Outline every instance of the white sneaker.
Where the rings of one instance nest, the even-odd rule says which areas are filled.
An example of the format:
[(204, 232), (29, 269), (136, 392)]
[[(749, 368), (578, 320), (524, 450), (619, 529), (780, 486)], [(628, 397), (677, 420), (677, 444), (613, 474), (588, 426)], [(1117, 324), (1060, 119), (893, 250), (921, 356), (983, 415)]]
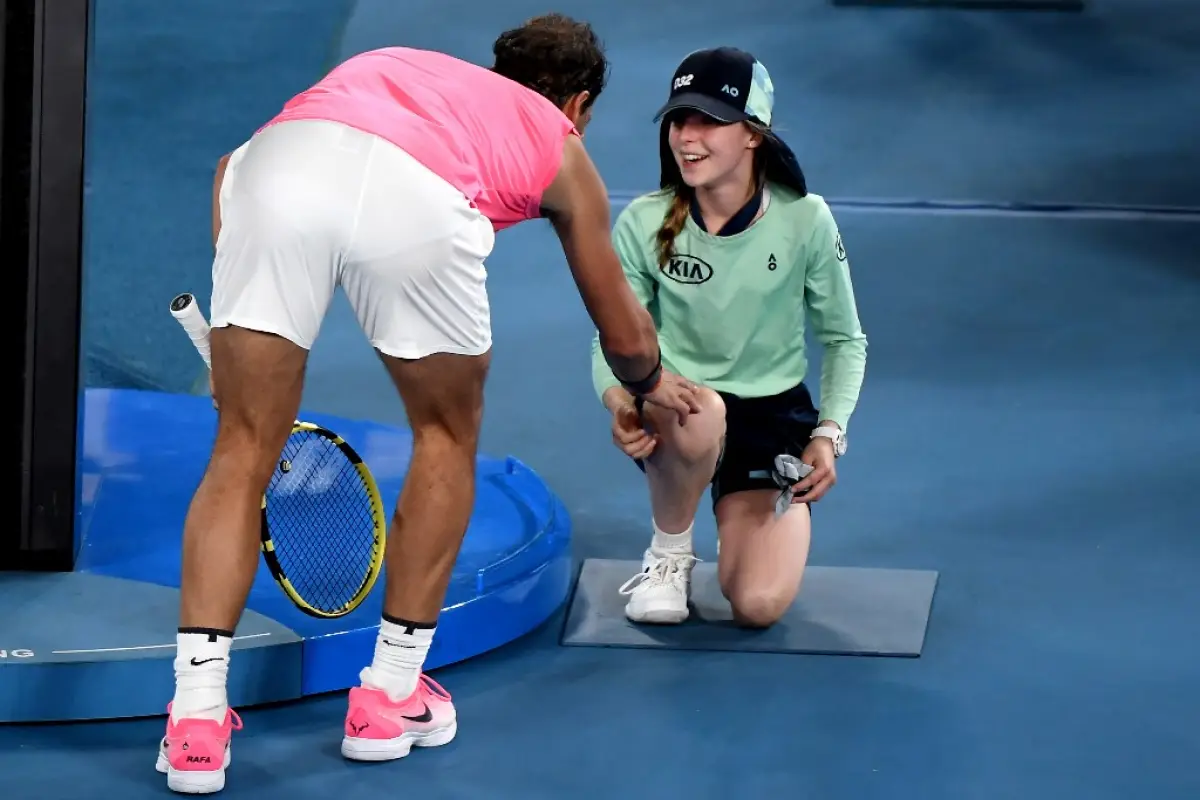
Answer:
[(624, 610), (628, 620), (637, 623), (666, 624), (680, 624), (689, 617), (690, 582), (692, 569), (698, 559), (692, 554), (673, 554), (658, 556), (648, 549), (644, 555), (642, 571), (625, 583), (619, 590), (622, 595), (630, 597)]

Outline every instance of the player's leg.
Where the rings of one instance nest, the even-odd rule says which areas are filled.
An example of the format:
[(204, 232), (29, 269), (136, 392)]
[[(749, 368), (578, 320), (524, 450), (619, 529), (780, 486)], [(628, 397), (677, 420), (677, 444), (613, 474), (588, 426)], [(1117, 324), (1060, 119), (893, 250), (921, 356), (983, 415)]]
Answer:
[(383, 357), (404, 402), (413, 436), (413, 453), (408, 477), (402, 490), (390, 529), (384, 607), (385, 613), (405, 626), (429, 626), (435, 624), (442, 608), (452, 570), (471, 517), (474, 502), (477, 447), (483, 412), (483, 391), (491, 355), (470, 356), (437, 354), (412, 361)]
[(214, 389), (219, 404), (217, 432), (209, 463), (189, 508), (184, 529), (180, 621), (175, 662), (176, 688), (157, 764), (174, 791), (204, 794), (223, 789), (232, 729), (240, 723), (228, 705), (226, 683), (233, 637), (257, 568), (261, 500), (298, 410), (307, 355), (336, 285), (338, 224), (346, 221), (343, 196), (357, 198), (326, 177), (347, 175), (347, 164), (321, 166), (315, 157), (288, 158), (289, 153), (309, 138), (302, 130), (270, 130), (244, 150), (239, 163), (228, 168), (222, 190), (222, 226), (214, 259), (211, 345)]
[(675, 413), (650, 405), (641, 407), (646, 427), (659, 438), (654, 451), (642, 464), (646, 473), (651, 503), (653, 533), (650, 544), (643, 555), (642, 570), (620, 589), (629, 596), (624, 613), (632, 621), (642, 623), (675, 624), (687, 619), (691, 571), (695, 561), (692, 538), (695, 515), (706, 488), (711, 481), (721, 453), (726, 428), (725, 407), (719, 394), (704, 388), (700, 393), (701, 412), (688, 418), (686, 425), (680, 425)]
[(383, 358), (405, 404), (413, 439), (412, 458), (389, 531), (386, 556), (383, 616), (372, 662), (362, 673), (362, 686), (351, 691), (342, 750), (346, 757), (358, 760), (388, 760), (405, 756), (411, 747), (447, 744), (457, 734), (457, 716), (448, 694), (423, 673), (453, 569), (472, 514), (475, 496), (475, 465), (483, 405), (483, 392), (490, 356), (437, 354), (414, 360)]
[(224, 677), (231, 641), (257, 569), (262, 497), (298, 410), (307, 350), (282, 337), (233, 326), (213, 329), (211, 339), (214, 384), (220, 387), (220, 406), (215, 441), (207, 468), (188, 510), (183, 533), (178, 679), (172, 714), (173, 718), (223, 718), (225, 714)]
[(798, 593), (808, 557), (811, 534), (811, 515), (809, 505), (795, 502), (782, 516), (776, 518), (775, 505), (780, 492), (769, 475), (776, 455), (786, 453), (799, 457), (818, 418), (806, 388), (801, 386), (776, 397), (738, 401), (736, 416), (736, 444), (730, 447), (712, 488), (719, 541), (718, 577), (723, 594), (730, 602), (736, 622), (746, 627), (763, 628), (774, 624), (790, 607)]
[(456, 714), (449, 695), (423, 673), (453, 568), (473, 510), (477, 445), (483, 410), (483, 390), (490, 362), (491, 334), (484, 262), (495, 242), (492, 227), (458, 191), (398, 149), (381, 142), (373, 158), (373, 178), (366, 190), (355, 245), (344, 270), (343, 287), (367, 336), (380, 355), (404, 403), (413, 437), (413, 454), (387, 539), (383, 614), (372, 663), (362, 672), (362, 686), (351, 689), (342, 748), (344, 756), (358, 760), (388, 760), (405, 756), (412, 746), (435, 746), (451, 741), (457, 730)]
[(159, 747), (158, 770), (167, 774), (169, 789), (188, 793), (208, 793), (223, 789), (230, 753), (230, 737), (240, 721), (227, 703), (226, 684), (233, 636), (257, 569), (261, 498), (290, 429), (298, 406), (307, 351), (282, 337), (231, 326), (212, 330), (211, 344), (214, 378), (221, 400), (216, 437), (209, 463), (188, 510), (183, 535), (181, 606), (175, 663), (176, 686), (166, 733)]

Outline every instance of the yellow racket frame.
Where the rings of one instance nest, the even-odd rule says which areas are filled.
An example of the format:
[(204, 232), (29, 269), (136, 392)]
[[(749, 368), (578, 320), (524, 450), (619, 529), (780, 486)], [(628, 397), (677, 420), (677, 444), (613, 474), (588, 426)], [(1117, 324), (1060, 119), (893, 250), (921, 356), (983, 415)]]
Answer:
[(372, 473), (355, 450), (339, 435), (321, 426), (301, 421), (295, 421), (290, 435), (303, 432), (321, 436), (336, 446), (354, 467), (367, 491), (373, 524), (373, 538), (370, 564), (359, 587), (348, 601), (337, 609), (325, 610), (314, 607), (296, 590), (285, 573), (276, 554), (267, 516), (267, 497), (264, 492), (261, 507), (261, 540), (260, 547), (267, 565), (274, 579), (286, 596), (303, 612), (313, 617), (324, 619), (333, 619), (347, 615), (357, 608), (367, 597), (376, 583), (383, 566), (388, 522), (380, 493)]

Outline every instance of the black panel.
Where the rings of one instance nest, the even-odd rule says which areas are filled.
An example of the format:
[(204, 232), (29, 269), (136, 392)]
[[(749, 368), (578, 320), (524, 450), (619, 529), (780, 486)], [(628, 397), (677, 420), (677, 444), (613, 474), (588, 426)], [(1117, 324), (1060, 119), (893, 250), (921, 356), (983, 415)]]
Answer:
[(11, 420), (3, 427), (12, 452), (5, 462), (9, 498), (7, 519), (0, 531), (0, 569), (72, 570), (75, 558), (76, 442), (78, 404), (83, 176), (89, 0), (0, 0), (3, 13), (3, 115), (0, 119), (0, 242), (6, 271), (21, 290), (12, 292), (5, 315), (10, 357), (3, 370), (9, 382), (8, 402), (19, 401), (19, 417), (11, 404), (2, 416)]

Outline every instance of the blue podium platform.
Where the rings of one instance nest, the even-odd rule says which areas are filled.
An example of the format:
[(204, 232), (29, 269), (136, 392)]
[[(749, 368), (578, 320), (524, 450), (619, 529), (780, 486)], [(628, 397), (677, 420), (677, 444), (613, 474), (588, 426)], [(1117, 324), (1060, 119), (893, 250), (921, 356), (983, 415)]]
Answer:
[[(86, 392), (81, 423), (78, 530), (80, 553), (75, 572), (51, 574), (0, 572), (0, 604), (11, 610), (0, 619), (0, 722), (35, 722), (121, 718), (163, 714), (173, 691), (182, 526), (191, 496), (203, 473), (215, 430), (215, 416), (208, 398), (106, 388)], [(480, 457), (477, 462), (478, 489), (473, 516), (455, 570), (427, 665), (431, 670), (476, 656), (523, 636), (549, 618), (567, 599), (572, 581), (569, 516), (559, 499), (538, 475), (515, 458)], [(343, 619), (321, 620), (303, 614), (281, 593), (260, 560), (260, 569), (236, 635), (229, 677), (230, 703), (245, 707), (349, 688), (372, 657), (382, 606), (382, 577), (365, 604)], [(304, 412), (300, 418), (334, 429), (355, 447), (374, 474), (390, 511), (395, 505), (411, 456), (411, 437), (407, 430)]]

